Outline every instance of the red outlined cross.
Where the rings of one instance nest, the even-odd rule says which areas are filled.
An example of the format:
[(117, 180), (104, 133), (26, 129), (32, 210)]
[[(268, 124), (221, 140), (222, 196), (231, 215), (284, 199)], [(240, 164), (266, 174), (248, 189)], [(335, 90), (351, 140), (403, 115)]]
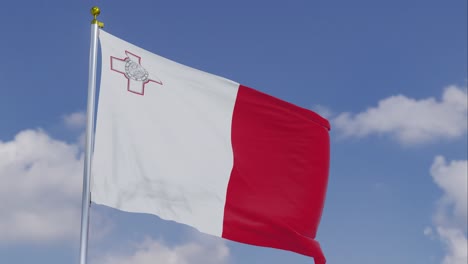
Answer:
[(162, 82), (157, 78), (151, 74), (148, 73), (145, 68), (141, 67), (141, 57), (138, 56), (128, 51), (124, 51), (127, 57), (122, 59), (111, 56), (110, 58), (111, 60), (110, 62), (111, 70), (115, 71), (124, 75), (128, 82), (127, 91), (140, 95), (144, 95), (145, 87), (149, 82), (153, 82), (162, 85)]

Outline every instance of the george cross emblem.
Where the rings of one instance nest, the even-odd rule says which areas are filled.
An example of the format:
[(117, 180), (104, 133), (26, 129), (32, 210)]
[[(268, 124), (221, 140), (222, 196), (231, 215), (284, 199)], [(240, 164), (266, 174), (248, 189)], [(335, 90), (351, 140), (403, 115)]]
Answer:
[(124, 75), (128, 82), (127, 89), (130, 92), (140, 95), (144, 95), (145, 88), (146, 84), (151, 82), (156, 83), (162, 85), (162, 83), (156, 76), (150, 75), (146, 69), (141, 65), (141, 57), (138, 56), (128, 51), (125, 51), (126, 57), (122, 59), (111, 56), (111, 70), (115, 71)]

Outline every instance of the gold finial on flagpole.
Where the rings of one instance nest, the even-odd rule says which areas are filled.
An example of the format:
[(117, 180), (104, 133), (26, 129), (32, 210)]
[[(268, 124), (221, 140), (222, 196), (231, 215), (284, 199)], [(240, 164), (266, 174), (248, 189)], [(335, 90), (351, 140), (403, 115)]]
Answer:
[(91, 22), (91, 24), (97, 24), (99, 28), (103, 28), (104, 27), (104, 23), (97, 20), (97, 16), (100, 14), (100, 8), (96, 6), (92, 7), (90, 11), (94, 18)]

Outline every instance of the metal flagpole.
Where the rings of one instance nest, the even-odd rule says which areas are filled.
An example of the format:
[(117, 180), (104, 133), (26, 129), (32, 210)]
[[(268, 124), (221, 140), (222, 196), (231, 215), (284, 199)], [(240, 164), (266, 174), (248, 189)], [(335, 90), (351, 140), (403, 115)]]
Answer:
[(100, 9), (97, 7), (92, 7), (91, 12), (94, 18), (91, 23), (91, 37), (90, 46), (89, 69), (88, 89), (87, 108), (87, 120), (86, 137), (84, 162), (83, 183), (82, 205), (81, 224), (80, 247), (80, 264), (86, 264), (87, 260), (87, 249), (89, 224), (90, 194), (90, 182), (91, 162), (92, 150), (94, 138), (94, 120), (95, 104), (96, 82), (97, 55), (98, 51), (98, 40), (99, 28), (103, 28), (103, 23), (98, 21), (97, 17), (100, 13)]

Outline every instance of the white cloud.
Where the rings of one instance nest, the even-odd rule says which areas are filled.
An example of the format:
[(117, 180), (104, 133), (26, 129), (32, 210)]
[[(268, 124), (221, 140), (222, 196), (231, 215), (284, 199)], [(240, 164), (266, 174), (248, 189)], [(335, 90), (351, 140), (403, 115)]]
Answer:
[(336, 117), (333, 121), (334, 126), (346, 136), (362, 137), (374, 134), (388, 134), (394, 136), (401, 142), (405, 144), (411, 144), (427, 142), (437, 139), (450, 139), (459, 137), (465, 134), (467, 130), (467, 113), (468, 107), (466, 87), (449, 86), (445, 89), (440, 101), (432, 98), (417, 100), (401, 95), (392, 96), (388, 98), (381, 100), (376, 107), (369, 108), (365, 111), (357, 114), (347, 113), (343, 113)]
[(222, 240), (217, 240), (211, 243), (203, 242), (198, 241), (173, 247), (169, 247), (158, 241), (148, 239), (138, 245), (134, 246), (134, 250), (131, 254), (111, 253), (96, 259), (91, 263), (108, 264), (152, 264), (156, 263), (173, 264), (219, 264), (228, 263), (229, 255), (229, 250)]
[(468, 169), (468, 160), (452, 161), (448, 163), (443, 156), (437, 156), (434, 160), (431, 169), (431, 174), (435, 183), (445, 192), (439, 203), (438, 208), (438, 222), (448, 222), (447, 218), (454, 219), (459, 223), (463, 223), (466, 230), (468, 204), (467, 197), (468, 175), (467, 177)]
[(453, 228), (447, 228), (439, 227), (437, 230), (440, 237), (446, 247), (447, 252), (441, 264), (464, 264), (468, 263), (468, 245), (466, 233), (465, 233), (459, 229)]
[(82, 129), (85, 127), (86, 123), (86, 114), (83, 112), (76, 112), (64, 116), (63, 119), (64, 123), (68, 128), (75, 129)]
[(468, 253), (467, 226), (468, 216), (467, 218), (468, 194), (468, 161), (464, 160), (447, 162), (443, 156), (437, 156), (434, 160), (430, 171), (434, 182), (443, 190), (443, 195), (438, 202), (434, 217), (435, 228), (440, 239), (444, 244), (446, 248), (446, 255), (442, 263), (445, 264), (464, 264), (468, 263)]
[(50, 138), (46, 133), (40, 130), (27, 130), (18, 133), (12, 141), (6, 142), (0, 142), (0, 189), (0, 210), (3, 214), (0, 218), (0, 243), (9, 242), (34, 241), (39, 242), (63, 240), (72, 238), (76, 239), (79, 231), (80, 222), (80, 200), (82, 181), (82, 173), (83, 167), (78, 146)]

